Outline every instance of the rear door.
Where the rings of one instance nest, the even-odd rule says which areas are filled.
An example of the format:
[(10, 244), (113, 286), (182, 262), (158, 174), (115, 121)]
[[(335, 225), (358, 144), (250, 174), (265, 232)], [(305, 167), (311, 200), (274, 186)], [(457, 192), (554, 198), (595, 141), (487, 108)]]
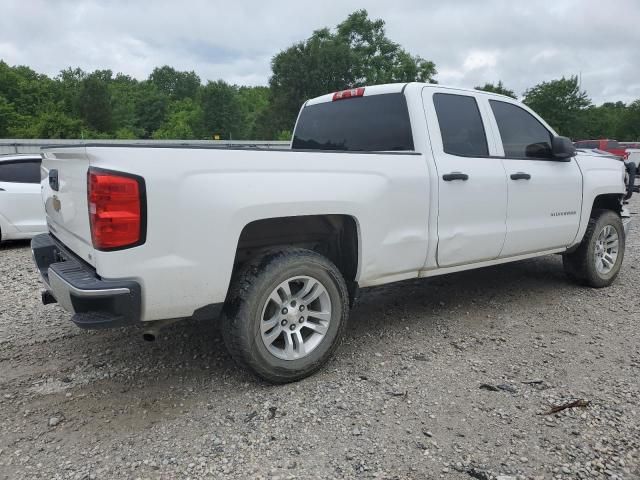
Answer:
[(437, 262), (440, 267), (451, 266), (489, 260), (498, 257), (506, 235), (507, 186), (504, 168), (500, 158), (496, 158), (492, 132), (487, 132), (487, 112), (480, 108), (477, 98), (473, 93), (428, 87), (423, 90), (423, 103), (427, 117), (432, 149), (438, 176), (438, 235)]
[(582, 196), (582, 175), (575, 159), (568, 161), (556, 161), (551, 154), (551, 141), (553, 134), (541, 121), (521, 106), (506, 100), (489, 99), (488, 103), (495, 119), (499, 136), (508, 188), (507, 232), (504, 246), (500, 256), (505, 257), (568, 246), (576, 236), (579, 225)]
[(41, 173), (40, 171), (41, 163), (40, 159), (34, 158), (23, 159), (0, 162), (0, 214), (21, 233), (37, 233), (45, 230), (45, 220), (44, 209), (42, 204), (40, 182)]

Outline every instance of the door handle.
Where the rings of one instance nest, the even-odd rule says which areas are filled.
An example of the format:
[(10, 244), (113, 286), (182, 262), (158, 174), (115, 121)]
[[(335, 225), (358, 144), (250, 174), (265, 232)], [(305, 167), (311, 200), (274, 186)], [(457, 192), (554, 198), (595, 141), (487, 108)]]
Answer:
[(452, 173), (444, 174), (442, 177), (444, 181), (451, 181), (458, 180), (467, 181), (469, 177), (468, 175), (460, 172), (450, 172)]
[(523, 172), (516, 172), (518, 173), (511, 174), (510, 177), (513, 180), (529, 180), (531, 179), (531, 175), (527, 173)]

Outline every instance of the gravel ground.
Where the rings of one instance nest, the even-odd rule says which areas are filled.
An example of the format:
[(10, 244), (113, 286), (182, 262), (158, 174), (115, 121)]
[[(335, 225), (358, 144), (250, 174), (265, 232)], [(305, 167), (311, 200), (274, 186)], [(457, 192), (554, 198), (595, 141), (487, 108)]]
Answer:
[[(564, 278), (559, 257), (555, 256), (427, 280), (405, 282), (366, 291), (352, 315), (346, 339), (336, 358), (317, 375), (293, 385), (271, 386), (257, 381), (233, 365), (214, 323), (187, 321), (166, 329), (155, 344), (144, 343), (139, 329), (86, 332), (75, 328), (60, 307), (39, 304), (39, 283), (26, 242), (0, 246), (0, 478), (383, 478), (387, 479), (596, 478), (640, 478), (640, 345), (637, 338), (640, 315), (640, 219), (638, 215), (627, 242), (627, 252), (621, 275), (613, 287), (601, 291), (575, 286)], [(579, 406), (548, 415), (551, 407), (582, 399)], [(631, 210), (640, 211), (637, 195)]]

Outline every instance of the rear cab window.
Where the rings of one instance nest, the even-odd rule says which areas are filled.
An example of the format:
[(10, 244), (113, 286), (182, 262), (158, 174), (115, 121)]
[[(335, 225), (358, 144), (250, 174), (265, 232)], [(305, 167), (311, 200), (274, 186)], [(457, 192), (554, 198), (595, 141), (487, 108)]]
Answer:
[(293, 136), (292, 149), (297, 150), (377, 151), (414, 151), (414, 144), (406, 98), (403, 93), (385, 93), (337, 100), (305, 106), (302, 110)]

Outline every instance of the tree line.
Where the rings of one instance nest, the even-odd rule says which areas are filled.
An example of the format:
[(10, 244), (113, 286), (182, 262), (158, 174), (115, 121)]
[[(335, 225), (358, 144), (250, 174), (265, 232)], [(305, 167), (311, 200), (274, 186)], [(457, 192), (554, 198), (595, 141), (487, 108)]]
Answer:
[[(364, 85), (416, 81), (436, 83), (437, 70), (433, 62), (412, 54), (386, 36), (384, 20), (369, 18), (367, 10), (357, 10), (333, 29), (325, 28), (314, 31), (310, 37), (274, 55), (271, 64), (272, 72), (268, 86), (237, 86), (221, 80), (204, 82), (194, 71), (178, 71), (170, 66), (156, 67), (146, 80), (138, 80), (128, 75), (105, 70), (86, 72), (78, 68), (69, 68), (52, 78), (25, 66), (11, 66), (0, 59), (0, 138), (10, 138), (229, 139), (251, 139), (260, 140), (289, 139), (299, 108), (306, 99), (334, 91)], [(574, 138), (614, 138), (631, 141), (640, 141), (640, 99), (628, 104), (618, 101), (595, 106), (580, 86), (577, 76), (544, 82), (523, 92), (520, 98), (561, 134)], [(517, 98), (516, 94), (501, 82), (475, 87)]]

